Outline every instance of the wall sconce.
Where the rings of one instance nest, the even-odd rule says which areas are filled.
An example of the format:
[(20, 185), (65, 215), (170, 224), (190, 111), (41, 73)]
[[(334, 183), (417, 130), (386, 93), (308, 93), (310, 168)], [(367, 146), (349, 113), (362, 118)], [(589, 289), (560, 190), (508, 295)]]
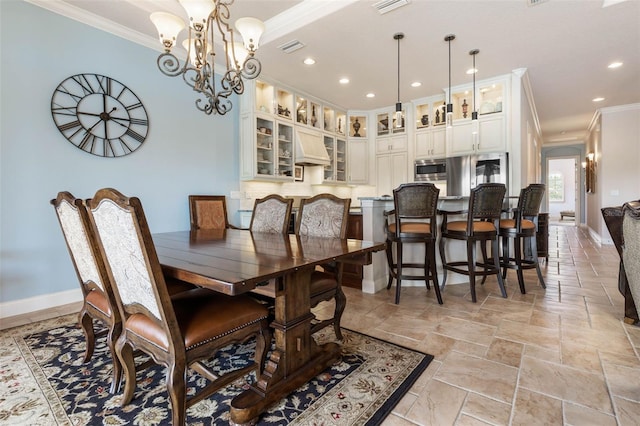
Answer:
[(587, 156), (588, 160), (590, 161), (594, 161), (594, 154), (593, 152), (589, 152)]

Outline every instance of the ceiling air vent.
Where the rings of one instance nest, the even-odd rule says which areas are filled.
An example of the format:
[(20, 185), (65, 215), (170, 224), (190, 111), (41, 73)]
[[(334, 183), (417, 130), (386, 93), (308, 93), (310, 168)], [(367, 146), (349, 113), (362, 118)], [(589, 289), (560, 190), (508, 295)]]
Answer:
[(410, 0), (382, 0), (372, 5), (380, 14), (384, 14), (403, 6), (407, 5)]
[(535, 6), (548, 1), (549, 0), (526, 0), (528, 6)]
[(299, 41), (297, 40), (292, 40), (290, 41), (282, 44), (277, 47), (286, 53), (291, 53), (304, 47), (305, 45)]

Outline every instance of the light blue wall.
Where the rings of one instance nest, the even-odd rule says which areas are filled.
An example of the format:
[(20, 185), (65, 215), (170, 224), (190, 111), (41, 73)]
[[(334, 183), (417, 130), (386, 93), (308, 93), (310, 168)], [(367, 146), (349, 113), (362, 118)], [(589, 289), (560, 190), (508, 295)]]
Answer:
[[(21, 1), (1, 1), (0, 6), (1, 23), (0, 114), (0, 303), (79, 288), (50, 200), (61, 190), (68, 190), (78, 197), (89, 198), (101, 187), (113, 187), (130, 196), (136, 195), (141, 199), (152, 232), (188, 229), (189, 223), (187, 197), (190, 193), (228, 194), (238, 188), (239, 177), (237, 100), (234, 98), (234, 110), (226, 116), (207, 116), (194, 108), (194, 92), (179, 78), (164, 77), (156, 67), (157, 52)], [(144, 103), (150, 119), (150, 130), (145, 144), (131, 155), (120, 158), (101, 158), (85, 153), (71, 145), (56, 128), (51, 117), (50, 104), (53, 91), (62, 80), (77, 73), (95, 73), (110, 76), (131, 88)]]

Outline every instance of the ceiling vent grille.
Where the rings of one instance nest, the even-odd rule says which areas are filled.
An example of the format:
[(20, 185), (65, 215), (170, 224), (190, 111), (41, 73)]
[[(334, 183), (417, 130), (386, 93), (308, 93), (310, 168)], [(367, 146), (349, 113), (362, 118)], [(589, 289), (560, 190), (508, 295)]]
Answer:
[(403, 6), (407, 5), (410, 0), (382, 0), (372, 5), (380, 14), (384, 14)]
[(290, 41), (282, 44), (277, 47), (286, 53), (291, 53), (304, 47), (305, 45), (299, 41), (297, 40), (292, 40)]
[(548, 1), (549, 0), (526, 0), (528, 6), (535, 6)]

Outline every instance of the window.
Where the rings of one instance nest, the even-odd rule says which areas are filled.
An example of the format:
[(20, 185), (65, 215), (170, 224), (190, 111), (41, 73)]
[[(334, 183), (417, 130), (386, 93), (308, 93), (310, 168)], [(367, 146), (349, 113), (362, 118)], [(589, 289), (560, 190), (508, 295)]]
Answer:
[(563, 173), (553, 172), (548, 175), (548, 186), (549, 202), (564, 202), (564, 178), (562, 174)]

